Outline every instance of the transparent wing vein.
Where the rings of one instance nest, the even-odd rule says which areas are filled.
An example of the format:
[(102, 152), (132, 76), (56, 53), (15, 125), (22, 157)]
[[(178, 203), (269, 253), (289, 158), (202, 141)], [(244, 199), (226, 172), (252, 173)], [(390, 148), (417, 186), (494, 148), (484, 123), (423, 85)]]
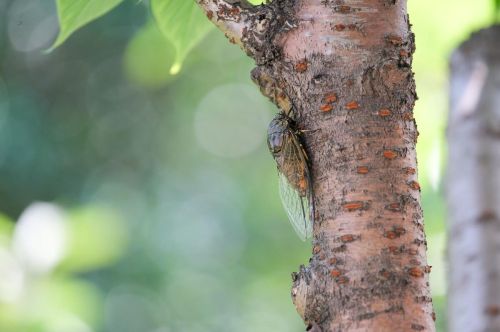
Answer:
[(288, 181), (285, 175), (279, 172), (279, 190), (282, 203), (292, 225), (294, 229), (302, 241), (304, 241), (312, 236), (312, 225), (309, 212), (310, 210), (309, 202), (307, 197), (300, 196), (299, 191), (293, 188), (293, 187)]

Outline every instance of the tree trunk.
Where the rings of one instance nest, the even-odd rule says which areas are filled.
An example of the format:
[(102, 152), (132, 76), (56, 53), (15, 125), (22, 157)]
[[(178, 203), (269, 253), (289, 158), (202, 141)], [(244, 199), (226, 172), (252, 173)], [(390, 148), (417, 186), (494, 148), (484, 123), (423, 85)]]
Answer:
[(310, 160), (316, 209), (313, 234), (313, 255), (308, 266), (295, 273), (292, 294), (293, 300), (309, 331), (434, 331), (433, 314), (428, 281), (429, 267), (426, 262), (426, 245), (420, 201), (420, 187), (417, 181), (415, 144), (418, 135), (412, 111), (416, 96), (411, 64), (414, 42), (408, 20), (405, 0), (275, 0), (266, 5), (252, 7), (244, 1), (216, 0), (196, 0), (210, 19), (223, 30), (232, 42), (240, 45), (258, 63), (251, 76), (261, 85), (261, 90), (285, 112), (293, 109), (294, 118), (304, 133), (304, 145)]
[(447, 192), (449, 238), (448, 245), (449, 267), (448, 277), (449, 283), (449, 297), (448, 322), (450, 331), (500, 331), (500, 156), (500, 26), (495, 26), (475, 34), (453, 54), (451, 62), (451, 98), (448, 131), (449, 153), (448, 161)]

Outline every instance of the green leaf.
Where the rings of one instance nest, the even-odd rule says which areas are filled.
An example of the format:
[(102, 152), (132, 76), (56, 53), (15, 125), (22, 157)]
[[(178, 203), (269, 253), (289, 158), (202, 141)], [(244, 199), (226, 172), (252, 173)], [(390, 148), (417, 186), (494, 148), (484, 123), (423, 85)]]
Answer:
[(151, 0), (152, 11), (155, 18), (161, 31), (174, 46), (176, 50), (176, 55), (174, 63), (170, 69), (170, 73), (174, 75), (180, 71), (183, 63), (190, 50), (198, 44), (210, 29), (212, 25), (195, 3), (195, 0)]
[(86, 24), (102, 16), (120, 4), (124, 0), (56, 0), (60, 29), (59, 34), (51, 49), (53, 49), (59, 46), (74, 32)]
[[(70, 276), (49, 276), (51, 277), (32, 282), (28, 288), (26, 296), (30, 298), (30, 311), (23, 310), (24, 317), (20, 317), (27, 321), (31, 317), (36, 317), (43, 321), (44, 328), (40, 331), (89, 331), (86, 329), (78, 328), (81, 323), (75, 326), (78, 320), (82, 321), (87, 325), (95, 325), (99, 323), (103, 307), (103, 300), (102, 295), (95, 285), (89, 282), (79, 280)], [(78, 317), (77, 321), (61, 318), (69, 316)], [(28, 331), (26, 328), (21, 331)]]
[(113, 210), (109, 210), (101, 207), (93, 207), (91, 206), (72, 211), (69, 215), (69, 221), (67, 225), (70, 233), (69, 240), (69, 247), (66, 257), (59, 267), (60, 271), (85, 272), (111, 265), (119, 259), (126, 249), (127, 243), (127, 238), (126, 229), (122, 219)]
[(0, 246), (3, 245), (7, 245), (10, 241), (14, 227), (14, 222), (8, 217), (2, 213), (0, 213)]

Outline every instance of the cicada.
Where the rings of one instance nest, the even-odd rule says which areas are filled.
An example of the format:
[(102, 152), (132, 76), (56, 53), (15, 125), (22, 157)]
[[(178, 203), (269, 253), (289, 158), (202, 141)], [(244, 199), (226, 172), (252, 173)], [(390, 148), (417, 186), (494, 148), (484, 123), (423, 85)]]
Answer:
[(276, 162), (279, 175), (279, 187), (281, 199), (290, 221), (294, 229), (300, 238), (304, 241), (312, 236), (314, 213), (314, 201), (309, 163), (307, 155), (301, 143), (301, 133), (296, 127), (295, 121), (283, 112), (279, 112), (271, 122), (268, 129), (268, 147)]

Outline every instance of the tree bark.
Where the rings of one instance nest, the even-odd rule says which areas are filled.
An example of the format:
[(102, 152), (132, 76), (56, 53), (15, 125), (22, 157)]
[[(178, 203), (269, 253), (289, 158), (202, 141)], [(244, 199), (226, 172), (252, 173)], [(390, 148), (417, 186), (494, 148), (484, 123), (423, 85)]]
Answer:
[(500, 26), (495, 26), (476, 33), (455, 51), (451, 60), (451, 76), (450, 109), (448, 129), (449, 150), (447, 180), (448, 228), (449, 237), (448, 246), (449, 272), (448, 322), (450, 331), (500, 331), (500, 155)]
[(231, 41), (241, 46), (257, 62), (257, 68), (252, 71), (252, 77), (261, 87), (261, 91), (286, 113), (292, 109), (295, 120), (304, 133), (304, 145), (310, 160), (316, 209), (313, 234), (313, 255), (308, 266), (293, 275), (292, 298), (309, 331), (434, 331), (433, 312), (428, 281), (429, 267), (426, 260), (426, 244), (420, 200), (420, 187), (417, 181), (415, 144), (418, 135), (412, 111), (416, 97), (411, 62), (414, 44), (404, 0), (275, 0), (266, 5), (251, 7), (243, 1), (215, 0), (197, 0), (209, 18), (222, 28)]

